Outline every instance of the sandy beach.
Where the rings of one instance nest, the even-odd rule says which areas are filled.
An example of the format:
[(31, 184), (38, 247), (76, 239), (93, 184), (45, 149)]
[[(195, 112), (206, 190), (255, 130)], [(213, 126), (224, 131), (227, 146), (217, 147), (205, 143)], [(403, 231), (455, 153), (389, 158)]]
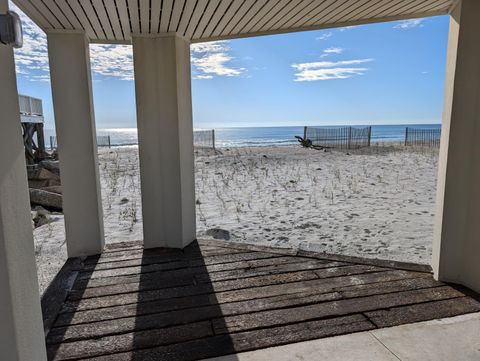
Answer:
[[(438, 149), (413, 149), (390, 145), (376, 145), (367, 149), (326, 152), (302, 148), (300, 146), (241, 148), (196, 151), (195, 163), (197, 222), (198, 238), (222, 238), (232, 241), (280, 247), (298, 248), (323, 252), (426, 264), (430, 263), (433, 232)], [(98, 150), (104, 212), (106, 243), (142, 239), (142, 224), (138, 153), (138, 147), (117, 147)], [(66, 258), (65, 235), (62, 214), (51, 215), (50, 222), (34, 230), (35, 244), (40, 286), (42, 292), (49, 283), (51, 275), (62, 266)]]

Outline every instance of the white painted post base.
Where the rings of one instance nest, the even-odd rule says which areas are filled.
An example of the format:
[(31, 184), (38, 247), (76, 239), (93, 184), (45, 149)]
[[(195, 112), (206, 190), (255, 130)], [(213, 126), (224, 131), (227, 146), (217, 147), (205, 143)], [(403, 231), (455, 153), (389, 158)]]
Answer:
[[(10, 46), (0, 44), (0, 106), (1, 112), (0, 155), (0, 360), (16, 361), (46, 360), (46, 352), (34, 253), (34, 244), (33, 240), (24, 149), (21, 132), (18, 99), (13, 50)], [(4, 14), (8, 9), (8, 0), (0, 0), (0, 14)]]
[(183, 248), (196, 238), (193, 138), (189, 42), (175, 35), (166, 34), (155, 37), (132, 36), (133, 46), (135, 77), (141, 182), (144, 237), (145, 248), (162, 247)]
[(72, 257), (99, 254), (103, 251), (104, 245), (103, 214), (102, 207), (97, 154), (96, 133), (94, 116), (91, 77), (88, 42), (85, 34), (81, 33), (47, 33), (50, 71), (60, 165), (60, 169), (63, 193), (63, 208), (65, 216), (65, 225), (68, 256)]
[(464, 0), (459, 2), (451, 17), (447, 61), (447, 68), (445, 94), (445, 105), (442, 128), (437, 197), (437, 215), (433, 248), (432, 264), (436, 278), (464, 285), (480, 293), (480, 120), (480, 0)]

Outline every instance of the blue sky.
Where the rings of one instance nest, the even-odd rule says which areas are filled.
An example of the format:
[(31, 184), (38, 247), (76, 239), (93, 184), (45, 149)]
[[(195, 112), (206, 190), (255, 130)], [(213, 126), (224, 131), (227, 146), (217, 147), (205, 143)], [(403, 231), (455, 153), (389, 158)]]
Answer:
[[(243, 39), (192, 45), (192, 83), (194, 126), (198, 128), (254, 126), (365, 124), (440, 123), (442, 110), (446, 51), (448, 28), (448, 16), (431, 18)], [(131, 46), (92, 45), (91, 50), (95, 111), (97, 128), (135, 127), (135, 100)], [(16, 52), (19, 93), (43, 98), (46, 117), (46, 128), (54, 128), (45, 35), (27, 19), (25, 23), (25, 47)]]

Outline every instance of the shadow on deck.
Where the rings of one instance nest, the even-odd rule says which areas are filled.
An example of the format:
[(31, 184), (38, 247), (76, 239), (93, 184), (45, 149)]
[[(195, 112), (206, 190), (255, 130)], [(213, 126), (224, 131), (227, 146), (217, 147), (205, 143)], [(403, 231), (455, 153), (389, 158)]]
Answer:
[[(70, 260), (64, 268), (63, 287), (51, 287), (49, 302), (43, 301), (49, 360), (196, 360), (284, 344), (480, 311), (480, 303), (467, 291), (434, 281), (429, 272), (395, 269), (391, 263), (376, 265), (330, 258), (320, 255), (305, 253), (300, 254), (274, 249), (244, 246), (218, 241), (198, 241), (183, 250), (161, 249), (143, 250), (140, 243), (123, 243), (110, 246), (103, 255), (79, 260)], [(58, 301), (53, 302), (52, 293)]]

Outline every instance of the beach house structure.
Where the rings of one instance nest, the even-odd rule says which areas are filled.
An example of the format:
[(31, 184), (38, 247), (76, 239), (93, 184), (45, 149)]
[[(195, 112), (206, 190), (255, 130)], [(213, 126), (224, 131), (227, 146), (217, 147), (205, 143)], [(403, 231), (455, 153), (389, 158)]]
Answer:
[[(195, 239), (195, 215), (190, 58), (190, 43), (302, 31), (449, 14), (450, 18), (445, 95), (438, 179), (437, 217), (433, 249), (433, 268), (436, 279), (457, 283), (480, 292), (480, 146), (480, 40), (480, 0), (207, 0), (91, 0), (12, 0), (47, 34), (51, 82), (62, 179), (67, 246), (69, 257), (101, 254), (104, 248), (104, 239), (88, 43), (133, 44), (145, 248), (161, 247), (183, 248)], [(13, 51), (12, 46), (0, 43), (0, 345), (2, 360), (46, 360), (45, 343), (37, 284), (23, 144), (20, 129), (20, 116)], [(0, 14), (7, 14), (9, 0), (0, 0)]]

